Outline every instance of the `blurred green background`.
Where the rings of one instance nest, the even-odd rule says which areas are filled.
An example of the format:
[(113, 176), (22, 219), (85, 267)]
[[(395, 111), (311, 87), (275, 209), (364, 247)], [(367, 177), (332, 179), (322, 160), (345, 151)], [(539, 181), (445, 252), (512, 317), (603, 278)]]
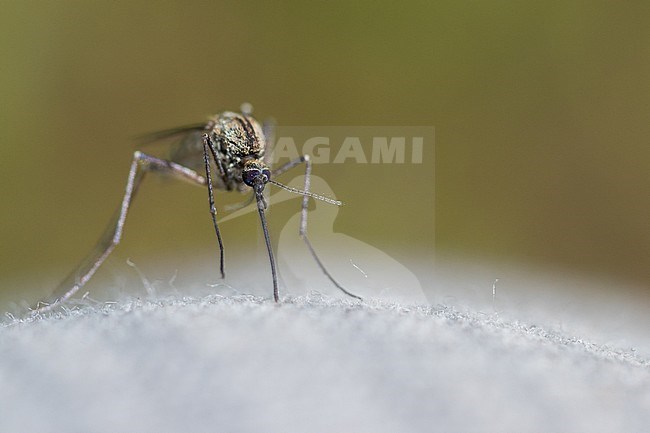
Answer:
[[(284, 2), (139, 1), (1, 1), (0, 21), (0, 172), (2, 187), (0, 222), (0, 302), (33, 300), (58, 282), (91, 247), (120, 200), (133, 149), (132, 136), (197, 121), (224, 109), (237, 109), (244, 100), (253, 103), (258, 119), (272, 116), (284, 125), (430, 125), (436, 128), (435, 162), (427, 152), (431, 179), (419, 172), (384, 166), (372, 176), (358, 176), (353, 166), (324, 166), (317, 169), (348, 206), (341, 210), (336, 229), (393, 252), (398, 259), (409, 252), (426, 257), (460, 255), (492, 261), (518, 261), (602, 276), (648, 288), (650, 284), (650, 4), (646, 2), (340, 2)], [(128, 224), (123, 256), (144, 257), (157, 251), (173, 259), (215, 249), (203, 190), (152, 182), (143, 186), (140, 200)], [(435, 219), (432, 180), (435, 163)]]

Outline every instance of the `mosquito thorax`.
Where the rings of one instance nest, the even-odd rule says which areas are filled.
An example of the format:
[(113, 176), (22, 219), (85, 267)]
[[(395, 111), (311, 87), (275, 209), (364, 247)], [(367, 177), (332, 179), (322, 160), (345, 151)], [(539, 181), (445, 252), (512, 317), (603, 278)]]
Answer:
[(271, 178), (271, 174), (270, 170), (266, 164), (261, 161), (257, 159), (252, 159), (245, 162), (242, 171), (242, 179), (245, 184), (251, 187), (253, 187), (260, 182), (263, 185), (267, 183)]
[(223, 143), (223, 151), (229, 156), (237, 158), (247, 158), (245, 157), (259, 158), (264, 155), (265, 145), (265, 139), (262, 126), (252, 117), (246, 114), (230, 112), (223, 112), (214, 119), (212, 123), (212, 133), (216, 142), (221, 141)]

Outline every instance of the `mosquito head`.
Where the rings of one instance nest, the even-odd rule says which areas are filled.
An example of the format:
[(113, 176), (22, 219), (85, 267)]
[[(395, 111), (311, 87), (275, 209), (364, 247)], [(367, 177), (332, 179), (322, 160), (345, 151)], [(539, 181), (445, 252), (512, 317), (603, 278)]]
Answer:
[(256, 189), (260, 188), (263, 189), (264, 185), (271, 179), (271, 173), (268, 167), (261, 161), (256, 159), (252, 159), (245, 162), (242, 172), (242, 179), (245, 184)]

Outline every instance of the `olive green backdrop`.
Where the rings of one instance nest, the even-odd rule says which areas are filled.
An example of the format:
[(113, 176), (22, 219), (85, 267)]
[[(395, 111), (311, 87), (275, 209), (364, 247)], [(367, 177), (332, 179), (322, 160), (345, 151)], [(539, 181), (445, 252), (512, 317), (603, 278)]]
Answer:
[[(5, 302), (37, 297), (15, 292), (28, 289), (41, 295), (70, 269), (96, 240), (121, 197), (132, 150), (133, 135), (203, 120), (206, 115), (250, 101), (260, 119), (271, 115), (283, 125), (420, 125), (436, 127), (435, 153), (426, 151), (430, 179), (419, 170), (379, 166), (371, 175), (359, 176), (353, 166), (324, 165), (317, 170), (348, 205), (341, 212), (335, 228), (384, 249), (426, 256), (458, 254), (493, 261), (520, 261), (609, 277), (644, 287), (650, 287), (650, 5), (646, 2), (376, 2), (296, 2), (124, 1), (4, 1), (0, 1), (0, 176), (2, 196), (0, 218), (0, 299)], [(143, 186), (124, 255), (138, 258), (158, 254), (178, 260), (214, 247), (204, 190), (158, 182)], [(435, 165), (435, 198), (432, 185)]]

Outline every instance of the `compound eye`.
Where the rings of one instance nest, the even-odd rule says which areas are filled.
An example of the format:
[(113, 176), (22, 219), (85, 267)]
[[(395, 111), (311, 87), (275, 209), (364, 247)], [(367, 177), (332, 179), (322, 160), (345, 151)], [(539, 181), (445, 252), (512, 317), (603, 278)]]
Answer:
[(262, 175), (264, 175), (266, 177), (267, 181), (271, 179), (271, 174), (270, 170), (265, 168), (264, 170), (263, 168)]
[(250, 169), (243, 172), (242, 177), (245, 184), (251, 187), (255, 186), (254, 185), (255, 179), (260, 176), (260, 170), (256, 169)]

